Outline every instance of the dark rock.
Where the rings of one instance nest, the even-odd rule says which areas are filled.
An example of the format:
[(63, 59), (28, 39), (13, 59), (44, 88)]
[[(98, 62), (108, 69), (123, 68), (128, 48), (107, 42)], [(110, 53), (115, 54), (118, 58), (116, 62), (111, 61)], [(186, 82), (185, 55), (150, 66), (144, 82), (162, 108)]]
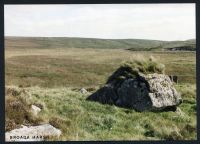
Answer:
[(98, 90), (87, 98), (87, 100), (97, 101), (102, 103), (105, 104), (115, 104), (115, 100), (116, 101), (118, 97), (115, 92), (113, 87), (109, 85), (105, 85), (105, 86)]
[(178, 76), (174, 75), (169, 75), (170, 80), (173, 82), (178, 83)]
[(108, 79), (106, 85), (101, 88), (87, 98), (87, 100), (95, 101), (99, 102), (103, 104), (113, 104), (122, 107), (127, 108), (134, 109), (138, 111), (176, 111), (176, 106), (182, 102), (182, 99), (180, 95), (173, 86), (173, 84), (170, 79), (167, 75), (154, 73), (155, 74), (144, 74), (140, 73), (137, 69), (132, 69), (128, 67), (121, 67), (115, 71)]

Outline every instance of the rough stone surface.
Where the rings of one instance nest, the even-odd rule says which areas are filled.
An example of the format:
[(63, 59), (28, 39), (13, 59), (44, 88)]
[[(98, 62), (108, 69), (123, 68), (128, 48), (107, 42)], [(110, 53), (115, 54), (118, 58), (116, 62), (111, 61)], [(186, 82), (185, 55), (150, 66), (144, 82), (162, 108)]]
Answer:
[(31, 111), (34, 116), (37, 116), (38, 114), (41, 110), (40, 108), (34, 105), (31, 105)]
[(182, 99), (180, 95), (173, 86), (173, 84), (170, 79), (167, 75), (159, 74), (149, 74), (145, 76), (145, 80), (146, 79), (148, 83), (150, 88), (149, 95), (150, 98), (152, 103), (152, 108), (156, 110), (161, 110), (168, 107), (173, 106), (171, 107), (178, 105), (182, 102)]
[(6, 139), (6, 141), (44, 141), (46, 138), (51, 137), (55, 137), (59, 138), (62, 132), (58, 129), (57, 129), (49, 124), (43, 124), (45, 125), (35, 126), (26, 127), (28, 126), (22, 126), (22, 128), (16, 129), (13, 130), (5, 133)]
[(121, 68), (120, 68), (111, 75), (108, 80), (105, 86), (101, 88), (87, 98), (87, 100), (96, 101), (105, 104), (113, 104), (122, 107), (134, 109), (138, 111), (174, 111), (176, 110), (176, 106), (180, 104), (182, 101), (182, 99), (180, 95), (173, 86), (173, 84), (170, 79), (168, 75), (153, 73), (155, 74), (145, 74), (134, 72), (129, 68), (123, 67)]

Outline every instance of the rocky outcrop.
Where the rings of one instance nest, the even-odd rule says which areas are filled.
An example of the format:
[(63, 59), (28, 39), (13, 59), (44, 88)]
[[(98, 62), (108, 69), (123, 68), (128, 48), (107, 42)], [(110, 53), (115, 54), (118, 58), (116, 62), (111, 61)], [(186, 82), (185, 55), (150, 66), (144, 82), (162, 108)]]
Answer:
[(50, 138), (54, 137), (59, 138), (61, 134), (61, 131), (58, 129), (57, 129), (49, 124), (43, 124), (45, 125), (35, 126), (26, 127), (28, 126), (22, 126), (22, 128), (16, 129), (13, 130), (5, 133), (6, 139), (6, 141), (41, 141), (48, 140), (48, 138)]
[(122, 107), (134, 109), (138, 111), (166, 111), (170, 110), (175, 111), (177, 106), (183, 101), (180, 95), (176, 90), (173, 85), (170, 79), (167, 75), (154, 73), (152, 74), (144, 74), (137, 71), (129, 67), (121, 67), (111, 75), (108, 80), (105, 86), (101, 88), (87, 98), (87, 100), (96, 101), (105, 104), (113, 104)]

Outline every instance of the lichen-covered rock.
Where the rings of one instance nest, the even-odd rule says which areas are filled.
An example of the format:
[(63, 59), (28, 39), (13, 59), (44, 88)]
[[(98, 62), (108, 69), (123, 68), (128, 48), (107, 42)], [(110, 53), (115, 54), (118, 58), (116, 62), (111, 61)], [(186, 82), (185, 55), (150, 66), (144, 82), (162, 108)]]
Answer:
[(173, 84), (170, 79), (167, 75), (154, 73), (152, 74), (145, 74), (135, 71), (132, 69), (128, 67), (121, 67), (110, 76), (105, 86), (101, 88), (87, 98), (87, 100), (96, 101), (97, 101), (104, 104), (113, 104), (122, 107), (134, 109), (138, 111), (166, 111), (170, 110), (174, 111), (176, 110), (176, 106), (180, 104), (182, 100), (180, 95), (173, 86)]
[(182, 101), (182, 99), (180, 95), (176, 90), (173, 85), (173, 84), (168, 76), (163, 74), (158, 74), (154, 73), (156, 74), (149, 74), (145, 76), (145, 78), (147, 81), (149, 85), (150, 90), (149, 92), (149, 96), (151, 100), (152, 104), (152, 110), (162, 110), (166, 108), (172, 107), (179, 105)]

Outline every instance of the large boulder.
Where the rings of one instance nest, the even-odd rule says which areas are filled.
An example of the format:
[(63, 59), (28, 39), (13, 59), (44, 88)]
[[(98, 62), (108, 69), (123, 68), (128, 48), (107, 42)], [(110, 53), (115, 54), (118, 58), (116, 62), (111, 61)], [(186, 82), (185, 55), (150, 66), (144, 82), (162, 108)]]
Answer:
[(122, 107), (127, 108), (134, 109), (138, 111), (166, 111), (170, 110), (175, 111), (177, 106), (183, 101), (180, 95), (174, 87), (172, 82), (168, 76), (164, 74), (153, 73), (147, 74), (142, 73), (137, 70), (131, 68), (126, 66), (124, 66), (116, 70), (109, 78), (106, 84), (101, 88), (87, 98), (87, 100), (96, 101), (105, 104), (113, 104)]

